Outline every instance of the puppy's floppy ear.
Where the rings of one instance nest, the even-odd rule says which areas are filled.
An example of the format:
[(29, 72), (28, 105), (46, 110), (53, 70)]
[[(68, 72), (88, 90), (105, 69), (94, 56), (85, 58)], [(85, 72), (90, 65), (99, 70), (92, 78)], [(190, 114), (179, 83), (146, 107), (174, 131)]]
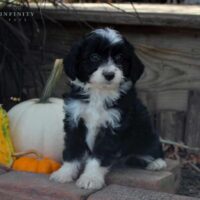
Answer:
[(144, 66), (140, 59), (138, 57), (133, 50), (132, 60), (131, 75), (131, 79), (134, 84), (140, 77), (143, 73), (144, 71)]
[(130, 77), (133, 83), (134, 83), (139, 79), (142, 74), (144, 70), (144, 66), (140, 59), (138, 57), (135, 53), (135, 51), (134, 47), (127, 39), (123, 37), (124, 41), (127, 46), (130, 58), (131, 66), (129, 73), (130, 73)]
[(77, 42), (79, 43), (75, 43), (72, 47), (69, 53), (68, 54), (64, 59), (64, 68), (65, 72), (67, 75), (71, 80), (75, 80), (77, 76), (77, 70), (79, 57), (81, 49), (81, 42)]

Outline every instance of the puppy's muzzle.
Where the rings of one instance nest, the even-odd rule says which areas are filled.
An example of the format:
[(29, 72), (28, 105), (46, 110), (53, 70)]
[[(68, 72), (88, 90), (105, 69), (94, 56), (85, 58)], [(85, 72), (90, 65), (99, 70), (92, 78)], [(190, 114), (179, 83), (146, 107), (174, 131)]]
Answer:
[(113, 80), (115, 76), (115, 73), (113, 72), (103, 72), (103, 75), (106, 80), (109, 81)]

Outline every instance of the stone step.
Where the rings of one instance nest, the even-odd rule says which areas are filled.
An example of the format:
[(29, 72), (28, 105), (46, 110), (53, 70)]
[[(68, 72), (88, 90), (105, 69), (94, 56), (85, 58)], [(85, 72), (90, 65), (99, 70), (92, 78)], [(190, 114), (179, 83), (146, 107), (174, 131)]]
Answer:
[(89, 196), (88, 200), (200, 200), (200, 199), (196, 198), (181, 196), (167, 193), (163, 193), (154, 191), (141, 189), (128, 187), (117, 185), (109, 185), (109, 186), (100, 191), (97, 192)]
[[(6, 195), (5, 191), (9, 191), (8, 195), (12, 195), (21, 196), (17, 199), (26, 199), (27, 194), (29, 194), (26, 200), (32, 200), (31, 198), (38, 195), (38, 197), (45, 197), (42, 199), (49, 199), (53, 200), (55, 199), (70, 200), (74, 200), (85, 199), (95, 191), (89, 190), (84, 190), (76, 187), (75, 183), (69, 183), (61, 184), (50, 181), (48, 175), (21, 172), (17, 172), (11, 171), (0, 175), (0, 194)], [(106, 179), (107, 184), (115, 184), (127, 186), (140, 188), (151, 189), (159, 191), (170, 192), (174, 192), (180, 175), (179, 173), (180, 167), (178, 163), (173, 161), (168, 161), (168, 167), (167, 171), (154, 172), (145, 170), (134, 169), (126, 168), (117, 168), (112, 170), (108, 175)]]
[(0, 189), (0, 199), (3, 200), (38, 200), (36, 199), (41, 200), (59, 200), (56, 198), (54, 198), (50, 196), (42, 196), (42, 197), (38, 194), (37, 193), (33, 194), (33, 193), (30, 194), (26, 192), (21, 191), (19, 192), (13, 191), (9, 191), (4, 189)]
[(132, 187), (142, 188), (145, 189), (149, 189), (164, 192), (173, 193), (178, 189), (180, 182), (180, 171), (181, 171), (179, 162), (172, 160), (167, 159), (167, 169), (160, 171), (151, 171), (139, 169), (125, 168), (117, 168), (113, 169), (107, 177), (105, 182), (109, 185), (110, 184), (114, 184)]
[(9, 168), (5, 167), (0, 164), (0, 175), (1, 175), (8, 172), (9, 171), (11, 170)]
[(4, 200), (5, 199), (25, 200), (27, 196), (27, 200), (37, 199), (44, 200), (48, 199), (49, 200), (76, 200), (85, 199), (94, 191), (90, 190), (86, 190), (78, 188), (74, 183), (68, 183), (62, 184), (51, 181), (49, 181), (49, 177), (47, 175), (22, 172), (9, 172), (0, 176), (0, 199)]

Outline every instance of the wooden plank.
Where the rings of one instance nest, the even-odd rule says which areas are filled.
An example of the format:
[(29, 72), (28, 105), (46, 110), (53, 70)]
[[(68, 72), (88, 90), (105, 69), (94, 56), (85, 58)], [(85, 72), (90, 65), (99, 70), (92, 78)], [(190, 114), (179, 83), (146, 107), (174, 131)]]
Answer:
[[(182, 27), (199, 28), (200, 20), (200, 6), (177, 5), (143, 4), (138, 4), (134, 3), (134, 6), (128, 3), (126, 4), (118, 4), (94, 3), (96, 4), (88, 3), (80, 3), (60, 4), (58, 3), (56, 7), (49, 3), (45, 3), (39, 4), (41, 8), (43, 13), (47, 16), (53, 18), (54, 20), (73, 21), (87, 21), (97, 23), (109, 23), (113, 24), (134, 25), (148, 25), (159, 26)], [(36, 5), (31, 4), (35, 16), (40, 16), (37, 12), (38, 10)]]
[(162, 111), (157, 114), (157, 128), (158, 132), (162, 138), (178, 142), (183, 142), (184, 127), (185, 121), (185, 114), (184, 112), (168, 111)]
[(192, 89), (190, 88), (196, 89), (200, 89), (200, 65), (199, 60), (200, 54), (192, 51), (192, 47), (190, 52), (185, 52), (174, 48), (168, 49), (152, 47), (142, 46), (138, 46), (137, 49), (138, 56), (140, 57), (146, 67), (143, 76), (137, 85), (138, 89), (150, 91), (160, 91), (173, 90)]
[(139, 98), (141, 99), (143, 103), (148, 109), (150, 113), (155, 113), (161, 111), (181, 111), (185, 112), (187, 111), (188, 103), (188, 91), (186, 90), (175, 90), (167, 91), (155, 92), (147, 91), (149, 92), (140, 91), (139, 89), (138, 94)]
[(188, 91), (186, 90), (170, 90), (172, 91), (167, 90), (169, 91), (164, 91), (156, 93), (156, 111), (170, 110), (177, 111), (187, 111), (188, 101)]
[(190, 92), (189, 101), (189, 107), (187, 115), (186, 127), (185, 134), (185, 141), (187, 145), (194, 147), (199, 147), (200, 145), (200, 91), (192, 91)]

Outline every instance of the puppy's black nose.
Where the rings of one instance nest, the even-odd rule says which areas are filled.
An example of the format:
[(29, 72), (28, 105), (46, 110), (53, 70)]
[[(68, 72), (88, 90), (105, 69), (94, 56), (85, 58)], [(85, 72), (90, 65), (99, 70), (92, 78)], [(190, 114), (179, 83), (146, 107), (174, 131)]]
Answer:
[(103, 72), (103, 76), (104, 76), (106, 80), (111, 81), (114, 77), (115, 76), (114, 72)]

